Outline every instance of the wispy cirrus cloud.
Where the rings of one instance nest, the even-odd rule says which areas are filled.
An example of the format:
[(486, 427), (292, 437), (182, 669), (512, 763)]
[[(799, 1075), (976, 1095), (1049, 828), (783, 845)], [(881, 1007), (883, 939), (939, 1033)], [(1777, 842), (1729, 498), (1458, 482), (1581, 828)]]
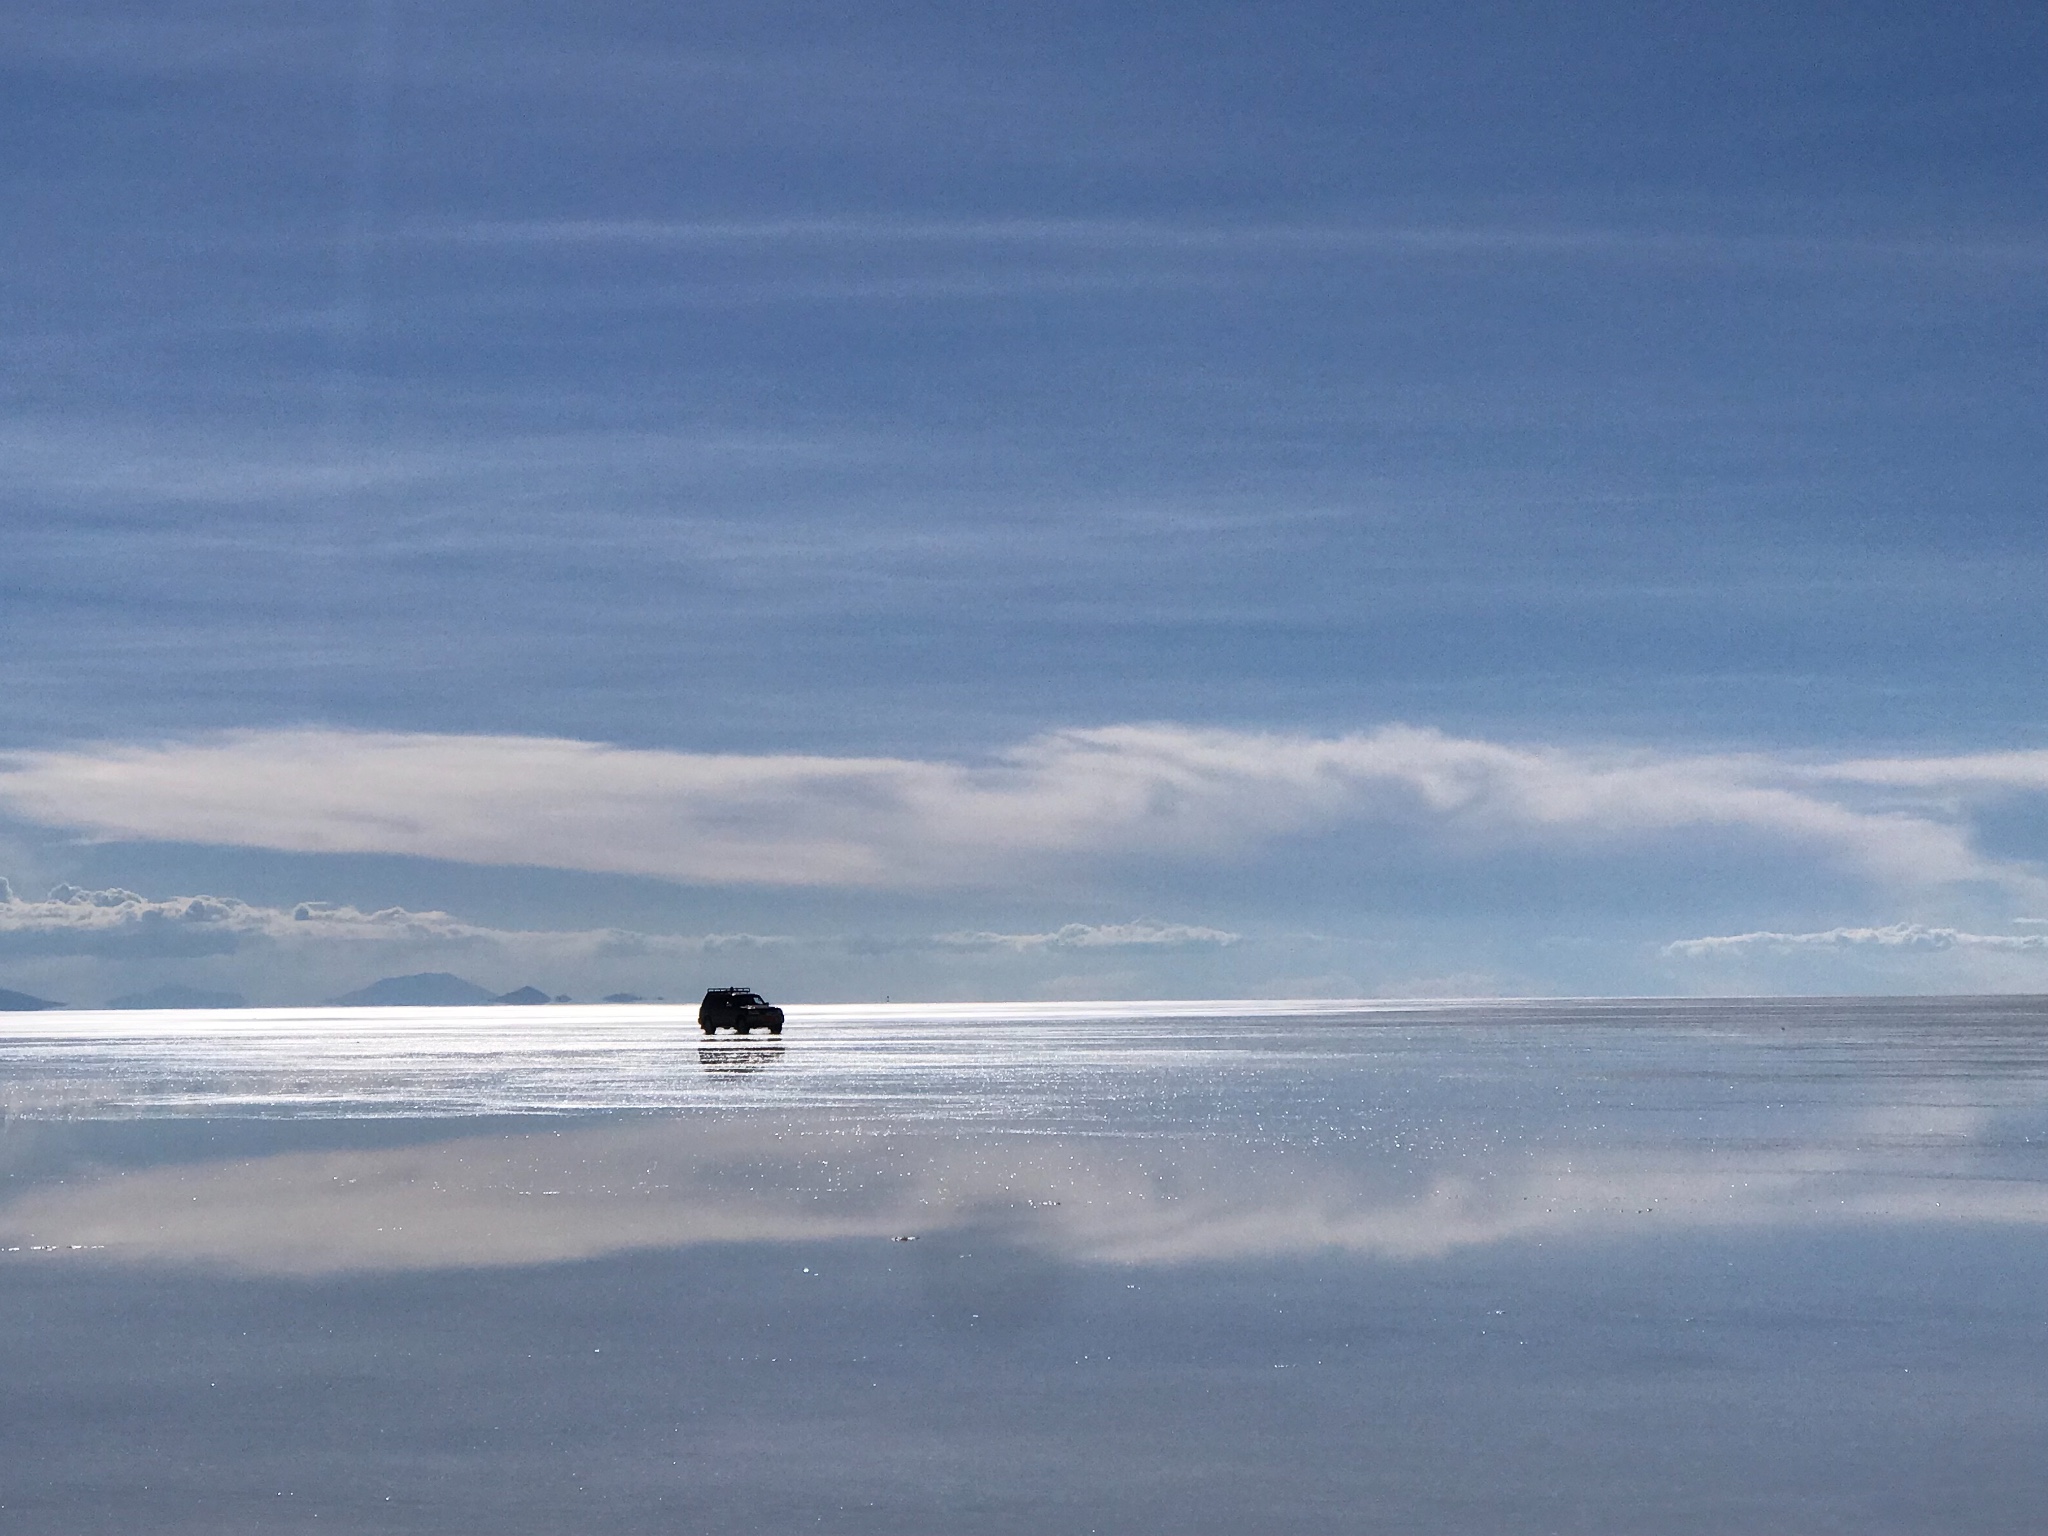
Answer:
[[(911, 452), (904, 443), (871, 433), (778, 431), (707, 425), (675, 432), (615, 431), (500, 434), (481, 440), (384, 442), (372, 451), (348, 451), (311, 433), (295, 437), (273, 431), (255, 436), (116, 418), (79, 419), (21, 416), (0, 425), (0, 489), (67, 505), (171, 505), (204, 507), (212, 515), (247, 514), (273, 520), (280, 504), (323, 504), (368, 496), (436, 497), (497, 493), (500, 487), (557, 488), (565, 495), (586, 492), (591, 474), (631, 462), (649, 472), (722, 484), (749, 471), (908, 462)], [(58, 337), (49, 346), (73, 345), (76, 338)]]
[(1894, 887), (1983, 881), (2032, 896), (2048, 891), (2038, 869), (1978, 847), (1969, 796), (2031, 791), (2048, 771), (2048, 752), (1832, 765), (1749, 755), (1690, 755), (1501, 743), (1398, 725), (1330, 738), (1152, 724), (1052, 731), (975, 762), (889, 757), (721, 754), (623, 748), (559, 738), (278, 730), (12, 754), (0, 767), (0, 809), (24, 821), (106, 840), (160, 840), (317, 853), (387, 853), (471, 863), (630, 873), (705, 884), (914, 890), (997, 885), (1046, 868), (1140, 862), (1242, 862), (1292, 837), (1348, 829), (1422, 839), (1445, 857), (1472, 858), (1510, 850), (1564, 855), (1644, 848), (1680, 835), (1749, 839)]

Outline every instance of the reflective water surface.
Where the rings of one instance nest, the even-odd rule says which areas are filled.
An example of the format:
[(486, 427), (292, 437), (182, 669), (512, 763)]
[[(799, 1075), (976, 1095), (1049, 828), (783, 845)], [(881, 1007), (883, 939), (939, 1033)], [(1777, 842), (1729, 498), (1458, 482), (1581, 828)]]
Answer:
[(723, 1531), (2041, 1531), (2048, 1513), (2048, 999), (1640, 1003), (1075, 1005), (998, 1008), (795, 1008), (782, 1038), (701, 1037), (688, 1012), (650, 1007), (19, 1015), (0, 1018), (0, 1514), (8, 1530)]

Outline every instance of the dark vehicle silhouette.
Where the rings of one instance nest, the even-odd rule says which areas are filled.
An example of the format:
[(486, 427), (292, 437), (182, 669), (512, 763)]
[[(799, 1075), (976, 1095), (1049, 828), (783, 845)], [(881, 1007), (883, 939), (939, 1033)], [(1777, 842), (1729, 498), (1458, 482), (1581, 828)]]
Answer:
[(769, 1004), (757, 993), (742, 987), (725, 987), (708, 990), (700, 1006), (699, 1023), (703, 1032), (709, 1036), (722, 1028), (730, 1028), (740, 1035), (747, 1035), (756, 1027), (776, 1036), (782, 1032), (785, 1016), (781, 1009)]

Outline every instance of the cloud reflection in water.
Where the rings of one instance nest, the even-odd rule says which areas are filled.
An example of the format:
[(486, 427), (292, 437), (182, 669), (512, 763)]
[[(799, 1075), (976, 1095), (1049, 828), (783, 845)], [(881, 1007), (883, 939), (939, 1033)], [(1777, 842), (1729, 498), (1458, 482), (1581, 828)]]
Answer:
[[(2048, 1224), (2048, 1042), (2038, 1002), (1437, 1005), (1373, 1010), (1299, 1004), (1232, 1018), (1220, 1006), (797, 1012), (793, 1041), (696, 1043), (669, 1010), (392, 1010), (380, 1015), (32, 1021), (4, 1041), (16, 1153), (50, 1120), (69, 1119), (87, 1154), (48, 1177), (17, 1164), (0, 1218), (0, 1247), (84, 1246), (109, 1258), (285, 1275), (530, 1265), (692, 1245), (889, 1239), (969, 1231), (1043, 1260), (1110, 1265), (1182, 1265), (1319, 1253), (1420, 1261), (1520, 1239), (1598, 1240), (1714, 1228), (1919, 1223)], [(107, 1165), (85, 1121), (218, 1123), (236, 1116), (255, 1155)], [(448, 1104), (484, 1111), (485, 1133), (432, 1134)], [(369, 1134), (409, 1104), (421, 1124)]]
[(109, 1172), (34, 1189), (0, 1208), (0, 1245), (85, 1245), (114, 1258), (282, 1274), (539, 1264), (698, 1244), (900, 1238), (972, 1229), (1019, 1249), (1073, 1262), (1161, 1266), (1338, 1251), (1373, 1259), (1418, 1260), (1530, 1237), (1636, 1236), (1735, 1226), (1951, 1222), (2048, 1225), (2048, 1185), (1949, 1169), (1956, 1148), (1906, 1167), (1891, 1152), (1856, 1153), (1861, 1128), (1847, 1125), (1833, 1142), (1744, 1151), (1616, 1148), (1458, 1157), (1407, 1174), (1287, 1148), (1248, 1158), (1241, 1148), (1174, 1141), (1134, 1145), (1098, 1136), (876, 1132), (818, 1120), (702, 1118), (476, 1136), (406, 1147), (279, 1154)]

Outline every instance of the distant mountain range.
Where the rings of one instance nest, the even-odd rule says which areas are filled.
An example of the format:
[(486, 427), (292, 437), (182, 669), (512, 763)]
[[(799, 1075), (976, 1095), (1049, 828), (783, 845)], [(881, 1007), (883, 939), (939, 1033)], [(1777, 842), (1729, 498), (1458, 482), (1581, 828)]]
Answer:
[(0, 988), (0, 1011), (34, 1011), (63, 1008), (66, 1004), (36, 997), (32, 995)]
[(385, 978), (364, 987), (328, 1000), (323, 1006), (426, 1006), (439, 1007), (499, 1004), (534, 1005), (569, 1000), (565, 997), (555, 998), (530, 985), (504, 994), (491, 993), (488, 989), (450, 973), (421, 973), (407, 976)]

